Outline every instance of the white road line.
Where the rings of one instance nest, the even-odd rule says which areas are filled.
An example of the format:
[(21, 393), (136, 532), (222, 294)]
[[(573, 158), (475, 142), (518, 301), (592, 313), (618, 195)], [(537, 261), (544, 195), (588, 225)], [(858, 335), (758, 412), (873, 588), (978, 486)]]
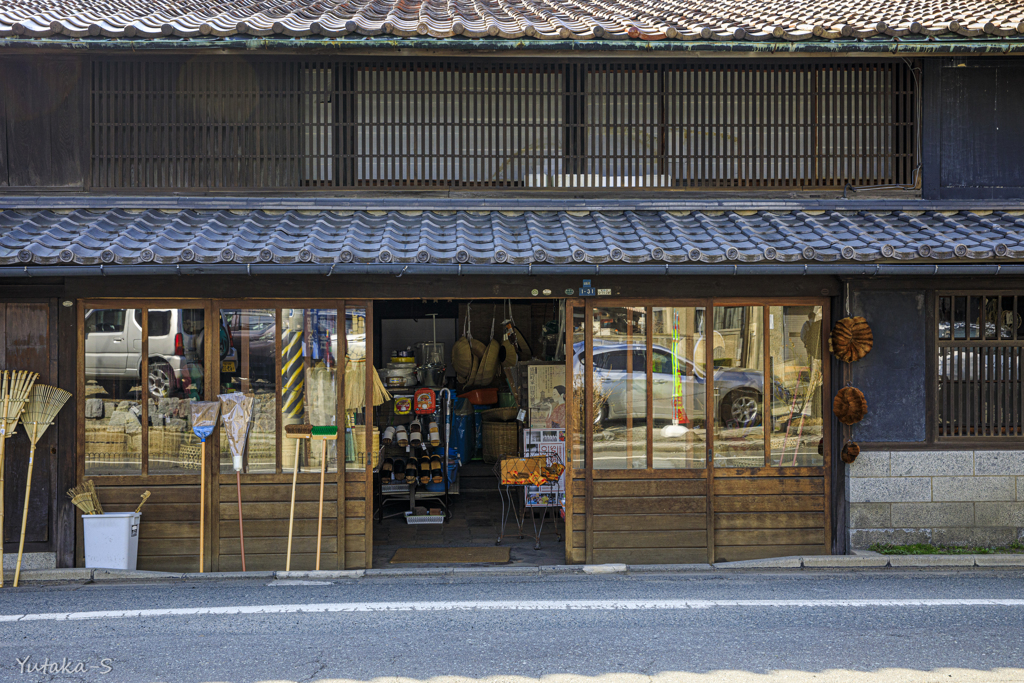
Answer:
[(177, 616), (355, 612), (371, 612), (504, 611), (613, 610), (680, 610), (741, 607), (764, 608), (845, 608), (868, 607), (986, 607), (990, 606), (1011, 607), (1024, 607), (1024, 599), (890, 599), (754, 600), (565, 600), (519, 601), (409, 602), (328, 603), (178, 608), (0, 615), (0, 622), (17, 622), (43, 620), (55, 621), (144, 617)]

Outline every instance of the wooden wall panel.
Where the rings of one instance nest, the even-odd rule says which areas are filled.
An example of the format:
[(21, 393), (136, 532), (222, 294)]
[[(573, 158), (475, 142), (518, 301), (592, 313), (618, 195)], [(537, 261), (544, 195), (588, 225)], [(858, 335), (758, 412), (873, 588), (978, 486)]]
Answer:
[[(39, 383), (53, 383), (51, 356), (56, 350), (51, 348), (50, 319), (50, 305), (46, 303), (9, 303), (0, 305), (3, 312), (3, 368), (13, 370), (28, 370), (40, 373)], [(41, 550), (45, 548), (30, 548), (30, 544), (49, 544), (49, 535), (54, 507), (55, 468), (58, 428), (51, 425), (38, 444), (34, 466), (26, 532), (26, 551)], [(6, 444), (5, 464), (4, 521), (3, 538), (15, 547), (20, 536), (30, 448), (30, 442), (23, 427), (19, 427)], [(70, 405), (66, 410), (74, 410)]]
[(79, 188), (84, 186), (83, 158), (87, 149), (83, 126), (83, 78), (84, 60), (79, 58), (55, 59), (9, 59), (0, 68), (6, 113), (5, 128), (7, 140), (6, 159), (8, 186)]
[(344, 564), (343, 569), (361, 569), (368, 568), (367, 559), (372, 556), (372, 538), (367, 532), (371, 523), (367, 518), (367, 498), (366, 473), (350, 470), (345, 472), (345, 503)]
[[(286, 566), (291, 489), (291, 483), (273, 483), (243, 482), (241, 488), (247, 570), (284, 570)], [(315, 568), (319, 501), (319, 475), (300, 475), (300, 482), (296, 487), (296, 501), (293, 531), (291, 570), (310, 570)], [(236, 483), (228, 476), (221, 479), (219, 486), (218, 512), (219, 552), (216, 567), (218, 571), (241, 571), (241, 564)], [(321, 569), (338, 569), (338, 524), (337, 483), (328, 481), (324, 486), (323, 527), (321, 533)]]
[(196, 572), (199, 568), (199, 486), (155, 486), (151, 483), (132, 485), (104, 485), (102, 477), (94, 477), (99, 497), (105, 512), (131, 512), (140, 504), (142, 492), (148, 490), (152, 495), (142, 509), (139, 532), (139, 551), (137, 568), (141, 570)]
[[(662, 564), (697, 563), (707, 562), (707, 483), (705, 479), (685, 478), (631, 479), (624, 473), (620, 479), (595, 479), (592, 484), (593, 496), (590, 507), (594, 516), (579, 521), (580, 529), (586, 529), (593, 545), (591, 556), (594, 563)], [(573, 549), (585, 554), (588, 534), (577, 530), (574, 515)]]
[(716, 476), (713, 487), (715, 495), (714, 532), (716, 561), (722, 562), (796, 555), (818, 555), (824, 553), (826, 541), (824, 479), (823, 474), (819, 476), (799, 477), (740, 477)]

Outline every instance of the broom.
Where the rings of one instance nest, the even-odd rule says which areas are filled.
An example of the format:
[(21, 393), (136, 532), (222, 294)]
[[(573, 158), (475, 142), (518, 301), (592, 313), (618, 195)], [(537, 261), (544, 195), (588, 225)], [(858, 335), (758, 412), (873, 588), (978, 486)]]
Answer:
[[(312, 426), (311, 433), (312, 438), (318, 438), (322, 440), (322, 448), (320, 481), (319, 500), (317, 541), (316, 558), (316, 570), (320, 569), (321, 543), (323, 512), (323, 505), (325, 481), (325, 466), (327, 455), (327, 443), (330, 439), (336, 441), (338, 437), (338, 430), (336, 426)], [(338, 468), (344, 465), (339, 461)]]
[(206, 465), (205, 448), (206, 440), (211, 434), (216, 425), (220, 408), (220, 402), (213, 402), (193, 401), (190, 405), (190, 412), (193, 432), (201, 440), (200, 463), (201, 478), (200, 513), (200, 529), (199, 572), (204, 573), (204, 544), (205, 538), (204, 534), (205, 512), (205, 475)]
[(2, 568), (3, 564), (2, 535), (4, 527), (4, 486), (5, 452), (6, 440), (13, 435), (24, 406), (35, 382), (38, 378), (38, 374), (26, 371), (3, 371), (0, 380), (0, 395), (4, 399), (0, 405), (0, 454), (0, 587), (3, 586)]
[(70, 393), (62, 389), (47, 385), (34, 385), (22, 418), (31, 443), (26, 483), (25, 498), (17, 564), (13, 586), (18, 587), (25, 538), (35, 451), (39, 441), (60, 410), (71, 397)]
[(85, 514), (90, 515), (99, 514), (103, 514), (103, 510), (96, 493), (93, 481), (90, 480), (77, 487), (68, 490), (67, 495), (75, 506)]
[(243, 458), (247, 437), (248, 430), (253, 411), (254, 397), (239, 392), (231, 393), (217, 396), (223, 407), (221, 412), (223, 421), (227, 432), (229, 445), (232, 455), (233, 468), (236, 473), (236, 485), (239, 519), (240, 544), (242, 571), (246, 572), (240, 477), (240, 473), (243, 468)]
[(285, 437), (290, 438), (295, 440), (295, 455), (293, 465), (293, 478), (291, 494), (288, 535), (286, 558), (286, 571), (290, 571), (290, 561), (292, 544), (297, 478), (299, 463), (300, 448), (301, 440), (310, 439), (313, 428), (311, 425), (290, 424), (285, 426)]

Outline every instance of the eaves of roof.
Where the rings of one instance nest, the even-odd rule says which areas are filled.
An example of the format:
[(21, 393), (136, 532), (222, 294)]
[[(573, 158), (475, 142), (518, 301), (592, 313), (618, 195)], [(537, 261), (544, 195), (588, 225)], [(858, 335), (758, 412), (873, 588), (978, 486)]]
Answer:
[(448, 38), (356, 37), (348, 36), (339, 38), (235, 35), (226, 37), (206, 36), (190, 38), (173, 37), (138, 40), (119, 38), (93, 37), (80, 38), (56, 37), (35, 38), (20, 36), (0, 38), (0, 50), (31, 49), (147, 52), (154, 51), (200, 51), (211, 50), (280, 51), (396, 52), (409, 53), (443, 52), (448, 53), (531, 53), (576, 55), (611, 52), (659, 55), (705, 53), (789, 56), (803, 54), (893, 54), (922, 56), (956, 54), (995, 55), (1024, 53), (1024, 37), (981, 36), (972, 38), (935, 36), (855, 38), (828, 40), (780, 41), (707, 40), (685, 41), (597, 40), (473, 39), (458, 37)]

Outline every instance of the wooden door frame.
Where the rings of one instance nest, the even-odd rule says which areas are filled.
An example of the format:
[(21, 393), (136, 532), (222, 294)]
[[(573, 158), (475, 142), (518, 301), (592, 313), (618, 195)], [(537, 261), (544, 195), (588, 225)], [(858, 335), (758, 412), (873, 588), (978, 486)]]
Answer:
[[(570, 312), (578, 306), (584, 309), (585, 368), (593, 368), (593, 315), (595, 308), (641, 306), (652, 310), (657, 307), (695, 307), (705, 309), (705, 467), (701, 470), (652, 470), (648, 460), (648, 470), (595, 470), (593, 464), (593, 372), (588, 370), (584, 377), (584, 461), (586, 480), (583, 505), (586, 517), (586, 563), (594, 562), (594, 480), (621, 478), (639, 479), (702, 478), (707, 482), (707, 557), (710, 564), (715, 563), (715, 477), (806, 476), (822, 478), (824, 490), (824, 554), (831, 553), (831, 489), (830, 485), (832, 422), (826, 403), (831, 397), (831, 377), (826, 335), (831, 314), (830, 297), (818, 297), (751, 297), (638, 299), (632, 298), (589, 298), (567, 302), (567, 344), (571, 344), (572, 336)], [(766, 465), (758, 468), (716, 468), (714, 464), (715, 423), (718, 411), (714, 401), (714, 309), (720, 306), (762, 306), (764, 333), (762, 354), (764, 362), (763, 376), (765, 384), (772, 381), (768, 364), (771, 353), (767, 322), (771, 306), (820, 306), (822, 311), (820, 349), (822, 379), (823, 465), (819, 467), (769, 467), (770, 445), (765, 449)], [(763, 399), (762, 417), (765, 442), (771, 444), (771, 406), (767, 399)], [(567, 350), (566, 369), (567, 382), (572, 382), (572, 355)], [(571, 527), (567, 526), (567, 560), (571, 554)], [(567, 496), (567, 521), (570, 509), (580, 504)], [(647, 381), (648, 411), (651, 410), (651, 385)], [(650, 324), (646, 344), (651, 345)], [(651, 369), (652, 360), (648, 353), (648, 373)], [(648, 453), (653, 445), (648, 437)], [(648, 420), (648, 435), (653, 421)]]

